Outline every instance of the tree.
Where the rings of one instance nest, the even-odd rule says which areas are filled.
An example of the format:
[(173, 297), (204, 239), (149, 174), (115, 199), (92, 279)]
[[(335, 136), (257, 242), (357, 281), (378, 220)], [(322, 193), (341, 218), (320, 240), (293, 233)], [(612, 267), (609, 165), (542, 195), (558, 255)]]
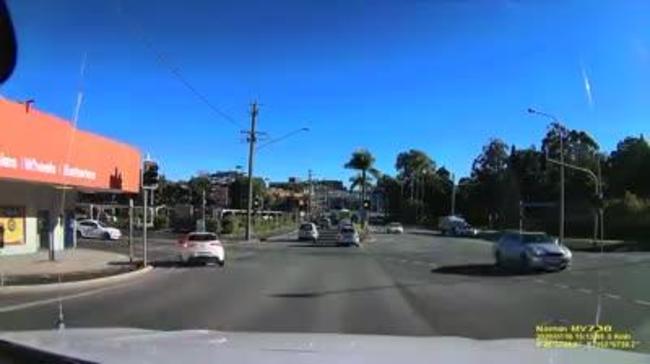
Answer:
[[(248, 205), (248, 177), (244, 176), (239, 176), (229, 185), (229, 194), (231, 198), (231, 207), (235, 209), (247, 209)], [(255, 177), (253, 180), (253, 196), (265, 198), (266, 192), (266, 185), (263, 178)]]
[(501, 140), (496, 138), (490, 140), (487, 145), (484, 146), (480, 155), (474, 160), (472, 168), (472, 175), (476, 178), (485, 178), (498, 177), (506, 170), (508, 162), (508, 145)]
[(622, 198), (627, 190), (638, 196), (647, 198), (650, 197), (650, 146), (642, 134), (640, 137), (628, 137), (618, 143), (616, 150), (610, 154), (607, 172), (609, 183), (609, 192), (614, 196)]
[(358, 173), (357, 175), (350, 177), (349, 182), (351, 183), (350, 186), (350, 191), (354, 191), (355, 189), (364, 190), (364, 186), (366, 191), (372, 188), (372, 183), (370, 178), (366, 178), (365, 182), (361, 173)]
[(344, 165), (345, 168), (350, 169), (356, 170), (361, 172), (361, 181), (360, 181), (362, 189), (362, 199), (366, 199), (366, 186), (368, 178), (368, 174), (378, 177), (380, 174), (378, 170), (374, 168), (375, 159), (369, 151), (365, 149), (360, 149), (353, 152), (351, 157), (349, 161)]
[(473, 219), (478, 221), (491, 223), (496, 222), (497, 226), (504, 222), (505, 209), (508, 204), (508, 190), (506, 182), (509, 156), (508, 151), (508, 145), (500, 139), (490, 139), (487, 145), (482, 148), (482, 152), (475, 159), (472, 166), (471, 179), (475, 185), (469, 189), (468, 199), (471, 201), (471, 205), (466, 206), (473, 215)]
[(412, 149), (408, 151), (399, 153), (396, 159), (395, 167), (398, 172), (398, 178), (405, 180), (412, 179), (415, 175), (424, 171), (434, 171), (436, 167), (432, 159), (424, 152), (419, 150)]

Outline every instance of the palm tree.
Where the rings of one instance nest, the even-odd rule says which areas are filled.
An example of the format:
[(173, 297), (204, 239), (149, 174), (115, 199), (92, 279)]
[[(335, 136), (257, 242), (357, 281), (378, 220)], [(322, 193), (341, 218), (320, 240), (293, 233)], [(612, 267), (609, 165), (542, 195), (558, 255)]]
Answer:
[(368, 173), (372, 176), (378, 177), (381, 173), (374, 167), (375, 159), (369, 151), (365, 149), (358, 149), (352, 153), (350, 160), (344, 165), (345, 168), (350, 169), (356, 170), (360, 171), (360, 179), (357, 184), (361, 185), (362, 196), (362, 200), (365, 200), (366, 193), (366, 189), (368, 182)]
[(363, 179), (363, 178), (361, 173), (356, 174), (356, 175), (349, 178), (350, 186), (350, 191), (353, 191), (358, 188), (359, 189), (363, 190), (363, 186), (367, 190), (371, 188), (372, 186), (370, 179), (367, 179), (364, 184)]

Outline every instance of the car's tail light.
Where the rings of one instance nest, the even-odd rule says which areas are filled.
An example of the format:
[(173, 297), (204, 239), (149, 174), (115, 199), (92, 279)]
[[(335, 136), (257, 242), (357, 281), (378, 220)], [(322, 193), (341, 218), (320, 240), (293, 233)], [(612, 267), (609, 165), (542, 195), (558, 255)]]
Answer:
[(179, 245), (184, 248), (187, 248), (188, 245), (186, 240), (182, 239), (179, 239), (178, 242)]

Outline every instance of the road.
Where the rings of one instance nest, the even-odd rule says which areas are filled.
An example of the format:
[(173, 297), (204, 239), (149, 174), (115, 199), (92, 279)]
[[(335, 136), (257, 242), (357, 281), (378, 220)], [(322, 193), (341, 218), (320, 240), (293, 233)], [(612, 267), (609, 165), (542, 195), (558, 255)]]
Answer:
[[(563, 272), (522, 275), (495, 270), (491, 253), (491, 243), (481, 240), (441, 237), (427, 231), (414, 230), (402, 235), (374, 234), (374, 241), (357, 248), (321, 246), (297, 242), (292, 236), (263, 243), (228, 246), (226, 267), (182, 267), (173, 262), (173, 241), (151, 242), (156, 267), (153, 272), (127, 283), (86, 292), (62, 292), (65, 320), (67, 327), (132, 327), (168, 330), (191, 329), (273, 332), (317, 332), (408, 335), (446, 335), (485, 339), (533, 337), (535, 326), (544, 323), (593, 324), (600, 308), (599, 323), (613, 325), (616, 331), (628, 331), (643, 344), (636, 350), (650, 352), (650, 253), (574, 253), (573, 266)], [(58, 305), (50, 300), (52, 293), (41, 295), (0, 295), (0, 330), (16, 330), (52, 328), (58, 314)]]

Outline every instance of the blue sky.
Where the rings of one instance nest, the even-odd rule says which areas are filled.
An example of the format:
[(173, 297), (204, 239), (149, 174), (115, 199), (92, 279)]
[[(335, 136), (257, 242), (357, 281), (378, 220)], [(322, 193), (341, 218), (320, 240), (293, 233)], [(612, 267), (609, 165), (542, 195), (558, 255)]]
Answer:
[[(626, 135), (650, 134), (650, 50), (649, 3), (620, 1), (384, 1), (380, 0), (300, 1), (239, 0), (235, 1), (9, 0), (20, 46), (19, 63), (12, 79), (0, 88), (2, 96), (17, 100), (35, 98), (37, 108), (71, 119), (78, 89), (83, 87), (84, 97), (78, 127), (131, 143), (160, 162), (163, 173), (174, 179), (186, 178), (200, 170), (222, 170), (245, 164), (247, 148), (239, 131), (247, 126), (249, 103), (255, 98), (261, 103), (259, 129), (275, 138), (303, 126), (312, 130), (260, 150), (256, 162), (256, 173), (278, 181), (290, 176), (305, 176), (311, 168), (317, 178), (348, 178), (352, 173), (341, 168), (353, 149), (366, 147), (375, 155), (379, 169), (393, 174), (396, 154), (411, 147), (424, 150), (438, 163), (462, 176), (470, 172), (471, 163), (488, 139), (494, 136), (521, 147), (539, 144), (548, 122), (525, 113), (530, 105), (561, 117), (569, 127), (588, 130), (608, 152)], [(237, 121), (237, 126), (220, 116), (203, 103), (157, 60), (157, 52), (214, 105)], [(84, 53), (87, 57), (84, 78), (79, 76)], [(586, 91), (584, 74), (589, 80), (592, 100)]]

